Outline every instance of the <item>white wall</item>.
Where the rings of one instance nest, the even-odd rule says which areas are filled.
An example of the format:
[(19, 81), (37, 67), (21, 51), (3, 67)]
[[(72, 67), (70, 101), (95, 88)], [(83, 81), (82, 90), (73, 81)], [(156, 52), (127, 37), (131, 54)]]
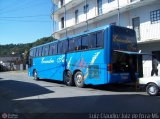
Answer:
[[(152, 43), (140, 44), (139, 45), (139, 49), (142, 50), (143, 54), (144, 53), (152, 54), (152, 51), (160, 51), (160, 44), (159, 46), (160, 42), (160, 38), (159, 41), (159, 42)], [(152, 64), (152, 57), (148, 55), (144, 55), (143, 58), (143, 71), (144, 77), (150, 77), (151, 76)], [(158, 67), (159, 71), (159, 76), (160, 74), (160, 64)]]
[(151, 4), (153, 5), (146, 6), (132, 10), (130, 13), (130, 19), (131, 23), (130, 21), (131, 24), (130, 24), (132, 27), (132, 18), (139, 17), (140, 17), (140, 33), (141, 41), (151, 40), (158, 39), (156, 40), (160, 39), (160, 23), (151, 24), (150, 17), (150, 12), (156, 10), (160, 8), (160, 4), (153, 4), (155, 5)]
[[(122, 13), (120, 13), (120, 26), (124, 26), (130, 28), (132, 28), (132, 19), (136, 17), (140, 17), (140, 33), (141, 41), (153, 40), (157, 39), (158, 41), (160, 38), (160, 23), (151, 24), (150, 17), (150, 12), (154, 10), (156, 10), (160, 8), (160, 4), (152, 4), (150, 5), (138, 8)], [(83, 7), (85, 4), (85, 2), (82, 2), (82, 3), (67, 11), (66, 20), (66, 27), (70, 27), (75, 25), (75, 10), (79, 10), (78, 24), (79, 23), (84, 22), (86, 19), (86, 14), (84, 14)], [(92, 25), (88, 25), (92, 28), (116, 22), (117, 25), (119, 25), (118, 22), (118, 13), (117, 11), (117, 15), (112, 16), (112, 17), (106, 18), (102, 20), (96, 21), (92, 27)], [(89, 11), (87, 14), (87, 19), (90, 19), (97, 16), (97, 10), (96, 5), (97, 5), (96, 0), (88, 0), (89, 7)], [(106, 2), (109, 0), (103, 0), (103, 5), (102, 7), (104, 11), (102, 12), (106, 12), (112, 9), (116, 9), (114, 8), (117, 7), (117, 0), (114, 1), (110, 3)], [(119, 0), (120, 6), (123, 6), (128, 4), (129, 2), (130, 4), (130, 0)], [(59, 28), (57, 29), (61, 30), (61, 22), (60, 20), (63, 15), (64, 17), (64, 14), (60, 14), (62, 15), (59, 15), (59, 22), (58, 24)], [(71, 33), (67, 32), (70, 34), (74, 33), (73, 34), (78, 32), (80, 28), (76, 29), (78, 30), (75, 29), (73, 33), (71, 30)], [(62, 33), (61, 36), (63, 36)], [(106, 16), (107, 17), (107, 13)], [(82, 29), (81, 31), (83, 31)]]

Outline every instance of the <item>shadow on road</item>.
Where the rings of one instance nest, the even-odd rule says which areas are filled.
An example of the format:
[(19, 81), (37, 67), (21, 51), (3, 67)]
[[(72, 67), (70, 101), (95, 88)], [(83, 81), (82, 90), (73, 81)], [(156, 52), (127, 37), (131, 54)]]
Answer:
[[(96, 90), (108, 91), (119, 92), (144, 92), (144, 90), (140, 89), (136, 89), (136, 86), (135, 85), (125, 84), (108, 84), (104, 85), (96, 85), (98, 86), (90, 85), (86, 85), (86, 87), (84, 87), (89, 89), (90, 87), (92, 91), (93, 88), (93, 90), (97, 89)], [(37, 81), (51, 82), (50, 83), (62, 84), (62, 85), (58, 87), (65, 87), (65, 83), (64, 85), (63, 81), (58, 81), (46, 79), (41, 79)], [(53, 86), (45, 86), (48, 87), (55, 87)]]
[[(24, 103), (24, 105), (28, 105), (30, 107), (26, 108), (21, 108), (20, 110), (25, 112), (25, 111), (43, 113), (43, 112), (54, 113), (91, 113), (96, 112), (103, 113), (101, 112), (120, 113), (127, 113), (131, 112), (138, 113), (145, 113), (158, 112), (160, 109), (160, 105), (159, 107), (160, 101), (160, 97), (152, 97), (143, 95), (127, 94), (124, 94), (120, 95), (108, 95), (94, 96), (72, 97), (65, 98), (39, 99), (36, 100), (34, 99), (29, 100), (13, 101), (19, 103)], [(31, 109), (33, 110), (28, 110)]]
[[(106, 93), (106, 95), (97, 95), (93, 93), (91, 96), (87, 96), (87, 94), (84, 96), (77, 96), (71, 95), (67, 97), (63, 97), (63, 94), (54, 96), (54, 94), (49, 96), (44, 96), (40, 98), (37, 95), (52, 93), (55, 91), (51, 91), (47, 89), (36, 84), (25, 82), (16, 81), (10, 80), (2, 80), (4, 81), (0, 81), (0, 112), (24, 113), (89, 113), (98, 112), (103, 113), (101, 112), (122, 113), (130, 113), (128, 112), (141, 113), (139, 112), (145, 113), (158, 112), (160, 109), (160, 98), (159, 96), (155, 97), (147, 96), (149, 95), (131, 94), (114, 94)], [(22, 99), (16, 100), (14, 99), (19, 99), (17, 98), (24, 98)], [(31, 97), (28, 99), (23, 97)], [(30, 96), (37, 96), (36, 98)], [(107, 89), (102, 89), (105, 90)]]
[(47, 82), (60, 84), (64, 84), (63, 81), (59, 81), (48, 79), (41, 79), (37, 81), (43, 81)]
[(142, 89), (136, 88), (136, 86), (135, 85), (123, 84), (109, 84), (105, 85), (94, 86), (90, 85), (86, 87), (88, 88), (92, 88), (98, 90), (106, 91), (121, 92), (144, 92), (144, 90)]
[(10, 80), (2, 80), (4, 81), (0, 81), (0, 94), (6, 96), (10, 96), (7, 98), (12, 99), (27, 97), (34, 96), (44, 94), (53, 93), (54, 91), (49, 90), (36, 84), (25, 82)]

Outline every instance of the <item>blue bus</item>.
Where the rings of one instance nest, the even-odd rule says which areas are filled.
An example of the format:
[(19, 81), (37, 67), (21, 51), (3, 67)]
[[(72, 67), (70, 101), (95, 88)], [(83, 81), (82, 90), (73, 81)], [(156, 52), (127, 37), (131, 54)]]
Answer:
[(28, 74), (36, 79), (49, 79), (53, 80), (64, 81), (65, 84), (69, 86), (75, 85), (78, 87), (83, 87), (88, 84), (97, 85), (113, 83), (120, 83), (129, 82), (137, 80), (138, 66), (138, 62), (137, 57), (138, 51), (136, 37), (134, 30), (123, 27), (111, 25), (108, 25), (101, 27), (85, 32), (72, 36), (71, 36), (42, 45), (34, 47), (30, 49)]

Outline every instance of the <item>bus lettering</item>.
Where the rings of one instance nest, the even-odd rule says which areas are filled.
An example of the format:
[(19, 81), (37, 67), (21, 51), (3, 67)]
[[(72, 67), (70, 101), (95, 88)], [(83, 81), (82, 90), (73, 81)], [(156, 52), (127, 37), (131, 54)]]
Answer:
[(54, 63), (54, 59), (53, 61), (52, 58), (49, 60), (45, 60), (45, 58), (42, 58), (41, 64), (49, 64)]

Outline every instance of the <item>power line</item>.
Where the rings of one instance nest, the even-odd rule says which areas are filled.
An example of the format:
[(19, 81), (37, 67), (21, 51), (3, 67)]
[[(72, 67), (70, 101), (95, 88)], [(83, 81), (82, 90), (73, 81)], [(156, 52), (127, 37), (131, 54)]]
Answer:
[[(8, 21), (15, 22), (51, 22), (53, 21), (48, 21), (42, 20), (44, 21), (38, 20), (16, 20), (4, 19), (0, 18), (0, 21), (4, 22), (6, 21), (7, 23)], [(3, 20), (4, 20), (5, 21), (3, 21)]]
[[(36, 4), (26, 4), (22, 5), (19, 7), (13, 7), (13, 9), (10, 9), (6, 11), (2, 11), (1, 9), (0, 14), (8, 13), (15, 12), (16, 12), (20, 10), (27, 9), (25, 8), (35, 7), (33, 8), (38, 7), (40, 6), (38, 5), (43, 5), (41, 4), (46, 5), (43, 3), (47, 1), (42, 1), (44, 2), (42, 2), (37, 3), (36, 1)], [(29, 2), (32, 3), (34, 2)], [(27, 5), (28, 7), (26, 7)], [(28, 6), (28, 5), (29, 5), (30, 6)], [(8, 7), (7, 6), (7, 8), (8, 8)]]
[[(24, 2), (17, 2), (15, 5), (13, 2), (9, 2), (11, 3), (7, 5), (0, 9), (0, 12), (5, 10), (9, 8), (12, 8), (8, 10), (11, 10), (13, 8), (17, 8), (18, 6), (22, 6), (25, 2), (26, 5), (27, 3), (32, 1), (33, 0), (29, 1), (29, 0), (26, 2), (22, 1)], [(23, 4), (19, 4), (19, 3), (23, 3)], [(14, 4), (14, 5), (13, 6), (13, 4)], [(8, 6), (9, 6), (9, 7), (8, 8)]]
[(10, 17), (6, 16), (0, 17), (1, 18), (29, 18), (40, 17), (44, 17), (48, 16), (49, 17), (51, 15), (35, 15), (31, 16), (12, 16)]

